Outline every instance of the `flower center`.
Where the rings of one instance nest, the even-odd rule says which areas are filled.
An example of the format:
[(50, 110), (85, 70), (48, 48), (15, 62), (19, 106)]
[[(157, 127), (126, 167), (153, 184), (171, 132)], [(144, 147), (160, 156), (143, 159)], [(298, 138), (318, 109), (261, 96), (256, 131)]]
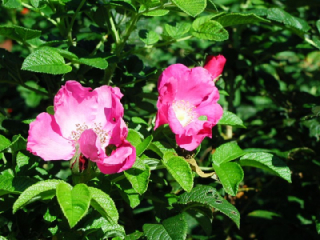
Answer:
[(186, 126), (194, 120), (197, 116), (196, 112), (194, 111), (195, 107), (188, 101), (180, 100), (176, 101), (174, 101), (172, 106), (176, 116), (182, 126), (184, 127)]
[[(94, 127), (92, 129), (98, 136), (101, 144), (102, 144), (106, 143), (108, 134), (102, 127), (102, 125), (103, 124), (99, 123), (100, 124), (94, 123)], [(71, 132), (71, 137), (74, 141), (78, 141), (83, 131), (89, 129), (88, 125), (84, 123), (82, 124), (76, 124), (76, 130)]]

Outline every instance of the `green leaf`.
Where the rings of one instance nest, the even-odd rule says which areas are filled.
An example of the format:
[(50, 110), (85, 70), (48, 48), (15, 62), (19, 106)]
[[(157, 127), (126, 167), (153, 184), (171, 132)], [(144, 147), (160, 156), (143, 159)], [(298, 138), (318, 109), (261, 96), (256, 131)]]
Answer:
[(139, 32), (140, 40), (142, 41), (146, 44), (148, 45), (152, 45), (159, 41), (160, 39), (159, 35), (155, 32), (151, 30), (152, 31), (148, 31), (142, 30)]
[(7, 8), (17, 8), (21, 7), (21, 0), (2, 0), (3, 6)]
[(12, 142), (10, 147), (11, 147), (12, 152), (17, 152), (23, 150), (27, 149), (26, 148), (26, 146), (27, 140), (24, 138), (19, 134), (20, 135), (14, 135), (12, 139)]
[(223, 114), (222, 118), (219, 120), (218, 124), (223, 125), (228, 125), (242, 128), (246, 128), (243, 123), (243, 122), (238, 116), (233, 113), (228, 111), (224, 111)]
[(175, 150), (170, 146), (166, 145), (166, 143), (162, 143), (158, 141), (155, 141), (150, 144), (148, 149), (149, 149), (157, 154), (162, 158), (166, 152), (170, 152), (175, 153)]
[(143, 230), (148, 240), (182, 240), (186, 239), (187, 232), (188, 228), (188, 226), (183, 214), (180, 214), (173, 217), (171, 217), (163, 221), (162, 224), (144, 224), (143, 226)]
[(277, 8), (263, 9), (262, 8), (249, 11), (259, 16), (266, 16), (267, 18), (268, 19), (276, 21), (305, 33), (309, 31), (310, 27), (306, 21), (297, 17), (291, 15), (283, 10), (284, 9)]
[(254, 211), (249, 213), (248, 216), (251, 217), (263, 218), (266, 219), (271, 220), (275, 217), (282, 217), (277, 213), (273, 212), (264, 210), (256, 210)]
[(142, 141), (141, 142), (141, 137), (139, 133), (136, 131), (132, 129), (129, 129), (127, 139), (134, 147), (137, 147)]
[(7, 194), (19, 194), (25, 190), (27, 188), (33, 184), (36, 181), (27, 177), (16, 177), (5, 175), (0, 175), (0, 196)]
[(187, 208), (193, 207), (197, 207), (197, 203), (199, 203), (219, 211), (226, 215), (227, 216), (235, 222), (239, 229), (240, 225), (240, 215), (237, 209), (220, 195), (214, 187), (202, 185), (198, 185), (189, 193), (184, 193), (181, 195), (178, 203), (181, 204), (188, 204)]
[[(39, 94), (21, 85), (17, 87), (17, 89), (20, 93), (20, 96), (24, 98), (25, 102), (25, 104), (29, 107), (34, 108), (36, 107), (40, 104), (41, 100), (45, 98), (45, 96)], [(45, 89), (40, 87), (36, 82), (32, 81), (28, 81), (24, 82), (25, 85), (34, 89), (37, 89), (43, 92), (47, 92), (46, 91)]]
[(69, 72), (72, 71), (72, 67), (65, 64), (65, 62), (63, 58), (58, 52), (53, 50), (52, 48), (48, 48), (44, 47), (39, 49), (27, 56), (22, 65), (22, 70), (26, 70), (36, 72), (52, 74), (56, 75), (57, 74), (64, 74)]
[(78, 60), (78, 56), (75, 54), (66, 50), (60, 48), (46, 47), (48, 49), (52, 49), (50, 50), (58, 52), (62, 57), (63, 57), (71, 61), (74, 60)]
[(41, 31), (32, 29), (30, 29), (14, 25), (4, 25), (0, 26), (0, 35), (2, 35), (14, 40), (23, 41), (25, 41), (31, 39), (36, 38), (41, 36)]
[(131, 208), (134, 208), (139, 205), (141, 200), (141, 196), (136, 192), (134, 188), (132, 188), (131, 184), (125, 179), (126, 180), (122, 180), (116, 183), (116, 186), (119, 190), (120, 194), (125, 201), (129, 204)]
[(157, 9), (159, 10), (155, 10), (148, 12), (142, 14), (145, 16), (163, 16), (169, 13), (169, 10), (161, 9)]
[(213, 164), (213, 167), (226, 192), (234, 196), (237, 194), (239, 184), (240, 184), (243, 179), (244, 175), (243, 171), (241, 167), (238, 163), (234, 162), (228, 162), (218, 165), (220, 166)]
[(127, 179), (128, 179), (135, 191), (141, 195), (142, 194), (147, 190), (150, 176), (150, 169), (148, 165), (144, 164), (142, 160), (138, 158), (137, 157), (136, 161), (132, 167), (124, 172), (125, 175)]
[(168, 24), (165, 24), (165, 30), (167, 34), (171, 37), (175, 39), (177, 39), (181, 37), (186, 34), (186, 33), (190, 31), (191, 27), (191, 24), (189, 23), (179, 23), (177, 22), (175, 26), (172, 26)]
[(11, 141), (2, 135), (0, 135), (0, 152), (4, 150), (9, 147), (10, 147), (11, 143)]
[(44, 219), (45, 220), (49, 222), (52, 222), (57, 219), (57, 216), (51, 214), (50, 209), (51, 208), (47, 208), (47, 210), (43, 217)]
[(209, 21), (216, 16), (214, 15), (204, 15), (206, 16), (197, 17), (192, 23), (192, 28), (195, 29), (199, 27), (201, 25)]
[(207, 0), (172, 0), (174, 4), (175, 4), (183, 11), (189, 15), (193, 16), (194, 17), (203, 12), (206, 7), (207, 2), (205, 1)]
[(189, 192), (192, 190), (193, 184), (193, 176), (192, 171), (189, 164), (188, 164), (184, 158), (177, 156), (173, 156), (172, 158), (172, 154), (173, 153), (169, 152), (164, 155), (163, 160), (164, 165), (173, 177), (180, 185), (185, 191)]
[(14, 213), (19, 209), (34, 200), (43, 199), (49, 199), (55, 196), (55, 190), (58, 184), (63, 183), (65, 182), (61, 180), (47, 180), (45, 181), (41, 181), (33, 185), (32, 185), (22, 192), (22, 193), (19, 197), (15, 202), (13, 206), (13, 213)]
[(139, 124), (143, 124), (148, 125), (148, 123), (143, 119), (139, 117), (132, 117), (131, 119), (133, 123)]
[[(170, 12), (168, 11), (170, 10), (162, 9), (157, 9), (153, 10), (154, 8), (159, 7), (161, 3), (160, 0), (148, 0), (144, 1), (137, 1), (141, 3), (140, 10), (139, 8), (139, 13), (141, 13), (146, 16), (163, 16)], [(150, 9), (152, 10), (149, 10)]]
[(151, 143), (153, 139), (153, 136), (151, 135), (149, 136), (142, 141), (136, 148), (136, 155), (139, 156), (147, 149), (148, 149), (148, 148)]
[(102, 69), (106, 69), (108, 67), (108, 63), (105, 59), (101, 58), (81, 58), (75, 61), (78, 62), (95, 68)]
[(21, 152), (19, 151), (16, 157), (16, 160), (17, 168), (20, 168), (28, 164), (29, 162), (29, 160), (30, 158)]
[(68, 184), (64, 182), (58, 184), (56, 190), (57, 199), (63, 213), (66, 218), (67, 218), (70, 228), (73, 228), (84, 216), (87, 212), (90, 205), (91, 198), (91, 194), (89, 188), (84, 184), (78, 184), (73, 188)]
[(247, 153), (243, 151), (238, 145), (235, 141), (233, 141), (224, 144), (218, 147), (215, 151), (211, 156), (211, 159), (212, 163), (219, 166), (220, 164), (228, 162), (244, 155)]
[(141, 232), (136, 231), (136, 232), (130, 234), (125, 237), (125, 240), (136, 240), (141, 238), (144, 234)]
[[(100, 230), (104, 233), (104, 236), (99, 239), (109, 239), (109, 237), (114, 236), (121, 236), (122, 238), (123, 239), (125, 235), (125, 232), (123, 227), (116, 223), (109, 222), (106, 218), (102, 217), (98, 218), (91, 219), (84, 224), (85, 227), (80, 230), (82, 230), (90, 232), (95, 229)], [(98, 232), (93, 232), (92, 235), (94, 235)], [(92, 239), (98, 239), (96, 236)]]
[(193, 24), (193, 30), (192, 35), (200, 39), (210, 40), (219, 41), (223, 41), (228, 39), (229, 37), (228, 31), (225, 29), (223, 27), (219, 22), (213, 20), (209, 20), (204, 23), (200, 24)]
[(110, 196), (99, 189), (91, 187), (89, 187), (89, 188), (91, 195), (91, 203), (92, 207), (96, 209), (102, 216), (109, 220), (109, 222), (116, 223), (118, 222), (119, 216), (117, 209), (114, 202)]
[(252, 13), (228, 13), (224, 15), (214, 20), (216, 20), (224, 27), (232, 26), (240, 24), (255, 24), (261, 22), (271, 22)]
[(291, 183), (291, 173), (289, 168), (284, 161), (283, 161), (279, 158), (269, 153), (259, 152), (254, 152), (256, 153), (252, 153), (246, 154), (241, 157), (239, 162), (241, 166), (249, 166), (263, 169), (272, 173), (280, 177), (281, 177)]
[(320, 20), (317, 20), (316, 22), (316, 26), (318, 30), (319, 34), (320, 32)]
[(30, 0), (31, 5), (35, 8), (38, 8), (39, 6), (39, 2), (42, 0)]
[(198, 119), (199, 120), (204, 121), (208, 120), (208, 117), (204, 115), (203, 116), (199, 116)]
[(50, 114), (50, 115), (54, 115), (54, 107), (53, 106), (49, 106), (46, 108), (46, 112)]

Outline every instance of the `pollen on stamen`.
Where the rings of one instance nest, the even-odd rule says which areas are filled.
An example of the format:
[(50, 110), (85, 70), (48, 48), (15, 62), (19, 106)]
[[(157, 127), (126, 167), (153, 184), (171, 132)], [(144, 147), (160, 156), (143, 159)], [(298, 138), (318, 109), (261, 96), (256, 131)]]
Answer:
[[(94, 124), (93, 128), (91, 128), (98, 136), (101, 144), (103, 144), (107, 142), (108, 133), (102, 128), (102, 124), (100, 123), (94, 123)], [(84, 123), (82, 124), (76, 124), (76, 128), (75, 130), (71, 132), (71, 136), (72, 140), (77, 141), (79, 140), (81, 135), (85, 130), (89, 129), (89, 127)]]
[(106, 142), (107, 140), (108, 133), (102, 128), (102, 124), (100, 122), (99, 124), (95, 123), (94, 125), (95, 125), (93, 129), (95, 133), (99, 136), (100, 143), (102, 144)]
[(88, 128), (88, 126), (84, 123), (82, 124), (76, 124), (76, 129), (71, 132), (71, 136), (74, 141), (78, 141), (83, 131), (87, 130)]
[(189, 101), (179, 100), (178, 101), (174, 101), (172, 106), (176, 116), (182, 126), (184, 127), (191, 123), (197, 117), (197, 113), (194, 111), (195, 107)]

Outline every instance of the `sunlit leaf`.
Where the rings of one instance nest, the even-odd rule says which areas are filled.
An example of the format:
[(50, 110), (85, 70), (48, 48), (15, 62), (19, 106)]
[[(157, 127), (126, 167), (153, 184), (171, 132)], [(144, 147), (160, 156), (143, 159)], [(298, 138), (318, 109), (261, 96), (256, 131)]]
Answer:
[(26, 205), (32, 201), (42, 199), (49, 199), (56, 195), (56, 189), (57, 185), (61, 183), (65, 183), (66, 184), (64, 181), (60, 180), (44, 180), (46, 181), (41, 181), (33, 185), (32, 185), (22, 192), (22, 193), (19, 197), (15, 202), (13, 206), (13, 212), (14, 214), (17, 210)]
[(173, 217), (171, 217), (163, 221), (162, 224), (147, 224), (143, 225), (143, 230), (148, 239), (153, 240), (184, 240), (186, 237), (188, 226), (183, 214), (180, 214)]
[(238, 163), (234, 162), (225, 162), (227, 163), (223, 163), (218, 166), (218, 165), (213, 164), (213, 167), (226, 192), (234, 196), (237, 194), (238, 189), (239, 185), (242, 181), (244, 176), (244, 173), (241, 167)]
[(73, 188), (68, 184), (63, 182), (57, 185), (56, 192), (58, 202), (64, 215), (67, 219), (71, 229), (82, 219), (87, 212), (90, 205), (91, 195), (89, 188), (84, 184), (78, 184)]

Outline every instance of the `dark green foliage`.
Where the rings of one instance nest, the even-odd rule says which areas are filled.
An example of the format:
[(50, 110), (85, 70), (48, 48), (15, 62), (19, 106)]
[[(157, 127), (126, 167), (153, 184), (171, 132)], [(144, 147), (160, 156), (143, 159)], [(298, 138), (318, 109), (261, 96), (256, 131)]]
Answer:
[[(0, 11), (0, 42), (12, 40), (12, 52), (0, 48), (0, 239), (124, 239), (128, 240), (145, 239), (263, 239), (267, 240), (288, 239), (319, 239), (320, 229), (319, 187), (320, 181), (319, 141), (320, 137), (320, 19), (320, 2), (311, 0), (273, 1), (254, 0), (250, 1), (218, 0), (103, 0), (99, 1), (53, 0), (2, 0)], [(125, 111), (124, 118), (130, 129), (127, 140), (136, 147), (137, 159), (132, 168), (118, 174), (102, 175), (91, 164), (83, 173), (72, 174), (69, 161), (44, 161), (26, 150), (29, 124), (42, 112), (54, 113), (53, 98), (62, 84), (71, 79), (93, 88), (103, 85), (118, 86), (124, 95), (122, 101)], [(157, 80), (162, 71), (171, 64), (182, 63), (189, 67), (203, 66), (206, 56), (223, 54), (227, 60), (223, 73), (216, 83), (220, 93), (220, 103), (224, 109), (224, 116), (213, 130), (213, 139), (206, 138), (196, 151), (188, 152), (179, 148), (169, 126), (165, 125), (153, 130), (157, 106)], [(199, 120), (206, 121), (206, 116), (200, 116)], [(112, 145), (106, 151), (112, 151)]]

